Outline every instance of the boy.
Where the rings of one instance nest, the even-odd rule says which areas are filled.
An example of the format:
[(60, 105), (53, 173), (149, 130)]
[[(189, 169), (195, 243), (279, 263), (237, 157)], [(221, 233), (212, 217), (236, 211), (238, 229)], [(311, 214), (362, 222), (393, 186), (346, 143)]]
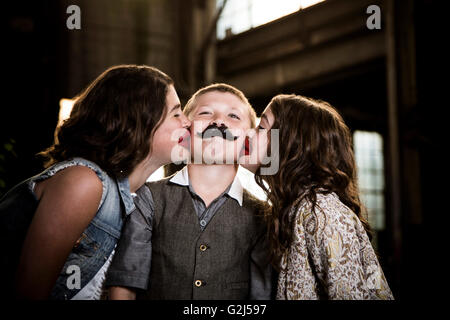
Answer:
[(194, 124), (191, 128), (192, 157), (194, 161), (173, 176), (153, 183), (148, 183), (137, 191), (136, 208), (126, 224), (107, 278), (107, 285), (111, 287), (111, 299), (135, 299), (138, 291), (138, 298), (161, 299), (270, 299), (271, 287), (271, 268), (269, 264), (265, 227), (262, 217), (263, 202), (255, 198), (242, 187), (236, 175), (238, 151), (244, 148), (245, 131), (255, 127), (256, 114), (241, 91), (227, 84), (215, 84), (198, 90), (187, 103), (184, 112)]

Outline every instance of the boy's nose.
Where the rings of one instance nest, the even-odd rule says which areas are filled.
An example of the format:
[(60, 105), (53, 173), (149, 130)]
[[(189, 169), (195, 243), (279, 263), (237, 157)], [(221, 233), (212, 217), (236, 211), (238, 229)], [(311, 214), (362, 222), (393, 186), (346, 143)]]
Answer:
[(216, 117), (215, 120), (214, 118), (210, 124), (215, 124), (219, 127), (223, 125), (227, 126), (226, 125), (224, 121), (221, 117)]

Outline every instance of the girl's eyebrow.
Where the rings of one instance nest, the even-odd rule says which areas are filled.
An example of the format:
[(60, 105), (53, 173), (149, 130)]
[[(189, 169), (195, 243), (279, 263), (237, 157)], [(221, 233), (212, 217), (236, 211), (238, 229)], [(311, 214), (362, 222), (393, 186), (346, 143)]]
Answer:
[(172, 108), (169, 113), (173, 112), (174, 111), (179, 108), (181, 108), (181, 104), (178, 104), (173, 107)]

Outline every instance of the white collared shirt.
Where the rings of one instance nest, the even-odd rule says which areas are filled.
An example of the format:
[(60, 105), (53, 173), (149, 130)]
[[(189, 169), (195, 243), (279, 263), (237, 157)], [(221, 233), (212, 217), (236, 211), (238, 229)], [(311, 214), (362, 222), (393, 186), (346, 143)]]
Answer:
[[(240, 180), (237, 175), (236, 175), (229, 189), (226, 193), (229, 196), (234, 199), (238, 202), (240, 206), (242, 206), (243, 198), (243, 188), (241, 183)], [(189, 175), (187, 166), (184, 166), (182, 170), (178, 171), (169, 181), (176, 184), (184, 186), (189, 186), (190, 184), (189, 179)]]

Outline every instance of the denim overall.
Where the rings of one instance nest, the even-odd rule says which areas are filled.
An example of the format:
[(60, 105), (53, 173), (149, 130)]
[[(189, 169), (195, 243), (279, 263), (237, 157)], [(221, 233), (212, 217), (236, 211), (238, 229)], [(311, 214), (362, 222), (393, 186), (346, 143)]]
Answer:
[[(50, 294), (50, 299), (70, 299), (75, 295), (93, 278), (109, 257), (119, 239), (122, 226), (126, 216), (134, 210), (134, 203), (130, 192), (128, 178), (118, 179), (113, 179), (96, 164), (83, 158), (72, 158), (72, 159), (54, 164), (41, 173), (24, 181), (12, 189), (0, 200), (1, 246), (5, 246), (10, 251), (1, 257), (2, 270), (14, 272), (17, 266), (21, 248), (33, 216), (39, 202), (34, 193), (35, 184), (52, 176), (61, 170), (70, 166), (79, 165), (88, 167), (94, 171), (102, 182), (103, 188), (101, 201), (96, 215), (82, 234), (69, 255)], [(73, 274), (74, 267), (80, 271), (81, 286), (74, 288), (70, 278)], [(1, 242), (6, 241), (10, 242), (8, 246)], [(9, 277), (14, 278), (11, 273)]]

